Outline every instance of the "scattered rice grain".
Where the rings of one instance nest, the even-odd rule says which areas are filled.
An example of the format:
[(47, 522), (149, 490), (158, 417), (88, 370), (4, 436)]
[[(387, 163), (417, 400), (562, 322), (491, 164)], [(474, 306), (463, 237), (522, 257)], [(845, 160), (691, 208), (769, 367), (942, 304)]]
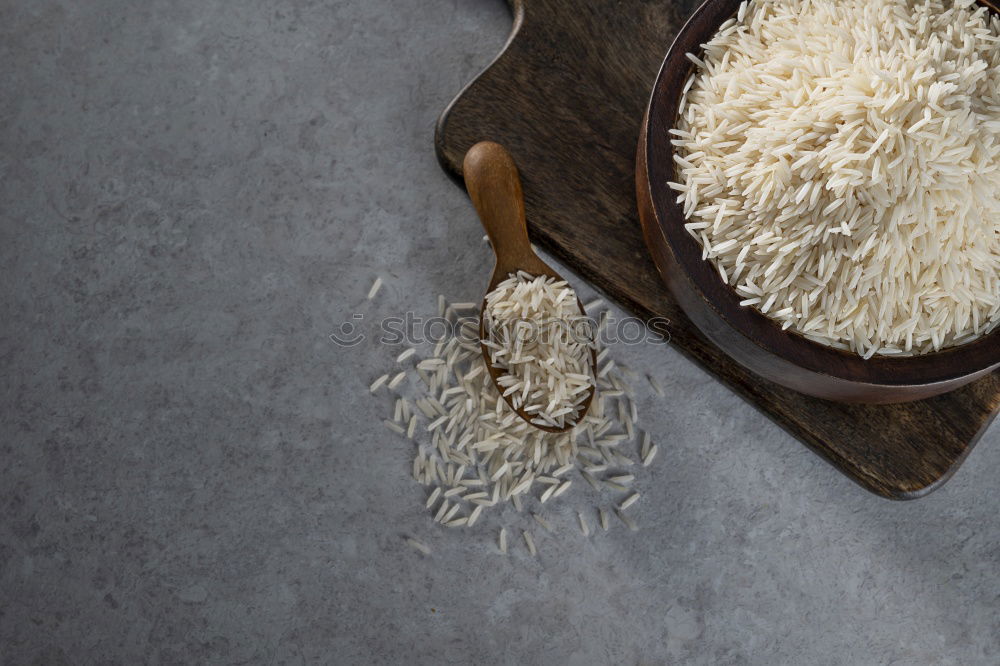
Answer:
[(427, 546), (421, 542), (413, 538), (406, 538), (406, 542), (412, 547), (425, 555), (429, 555), (431, 553), (431, 549)]

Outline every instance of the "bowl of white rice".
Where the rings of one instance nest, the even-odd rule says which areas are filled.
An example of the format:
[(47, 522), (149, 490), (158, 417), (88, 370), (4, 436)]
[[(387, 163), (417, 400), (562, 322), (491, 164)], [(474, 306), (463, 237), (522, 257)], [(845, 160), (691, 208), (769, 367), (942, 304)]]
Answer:
[(637, 193), (645, 238), (661, 274), (681, 308), (706, 337), (747, 368), (768, 379), (804, 393), (833, 400), (885, 403), (921, 399), (954, 389), (1000, 368), (1000, 19), (996, 5), (965, 0), (709, 0), (694, 13), (673, 44), (655, 83), (640, 139), (637, 161)]

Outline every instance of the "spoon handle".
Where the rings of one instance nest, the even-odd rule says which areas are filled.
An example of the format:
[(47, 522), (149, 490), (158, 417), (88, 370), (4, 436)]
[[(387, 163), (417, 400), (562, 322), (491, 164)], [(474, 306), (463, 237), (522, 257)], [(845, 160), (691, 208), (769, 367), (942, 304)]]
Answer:
[(518, 171), (510, 154), (500, 144), (485, 141), (476, 144), (467, 152), (463, 164), (463, 173), (466, 187), (496, 254), (498, 267), (520, 267), (537, 261), (528, 238), (522, 189)]

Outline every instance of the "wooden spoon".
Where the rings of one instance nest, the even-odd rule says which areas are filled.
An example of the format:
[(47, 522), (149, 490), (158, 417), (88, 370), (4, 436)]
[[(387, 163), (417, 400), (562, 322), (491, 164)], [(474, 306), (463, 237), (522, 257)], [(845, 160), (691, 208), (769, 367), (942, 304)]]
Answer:
[[(512, 274), (520, 270), (535, 276), (545, 275), (563, 281), (559, 274), (538, 257), (532, 248), (527, 232), (522, 188), (517, 169), (511, 156), (501, 145), (491, 142), (479, 142), (468, 151), (463, 161), (463, 173), (465, 184), (494, 250), (496, 260), (487, 291), (487, 295)], [(568, 431), (582, 420), (590, 406), (596, 389), (592, 385), (578, 411), (576, 420), (561, 427), (539, 425), (531, 422), (532, 416), (513, 406), (511, 396), (503, 397), (509, 406), (523, 419), (535, 427), (547, 432), (556, 433)], [(500, 394), (504, 393), (497, 380), (506, 372), (493, 366), (488, 348), (481, 344), (482, 353), (491, 377)], [(484, 318), (486, 306), (485, 296), (480, 315), (480, 340), (485, 339)], [(596, 352), (591, 348), (591, 374), (596, 377)], [(586, 316), (583, 305), (578, 299), (581, 315)]]

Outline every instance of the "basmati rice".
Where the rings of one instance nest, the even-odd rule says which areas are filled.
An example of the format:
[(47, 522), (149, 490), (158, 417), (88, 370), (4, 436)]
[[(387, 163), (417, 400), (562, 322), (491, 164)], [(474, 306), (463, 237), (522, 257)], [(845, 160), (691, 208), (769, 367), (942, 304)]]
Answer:
[[(486, 369), (475, 325), (462, 335), (463, 326), (455, 326), (453, 335), (438, 342), (432, 356), (415, 364), (424, 384), (412, 383), (398, 390), (408, 392), (391, 402), (394, 420), (387, 420), (386, 426), (417, 441), (412, 476), (421, 483), (432, 487), (424, 503), (436, 523), (449, 527), (474, 527), (486, 510), (509, 500), (519, 512), (526, 502), (549, 502), (569, 491), (573, 483), (569, 477), (575, 470), (598, 491), (603, 487), (584, 468), (602, 472), (613, 469), (620, 480), (633, 477), (617, 469), (634, 463), (618, 449), (631, 438), (620, 416), (630, 421), (633, 401), (623, 374), (625, 369), (617, 364), (596, 382), (595, 396), (588, 414), (573, 428), (563, 433), (549, 433), (536, 429), (518, 417), (501, 397)], [(554, 526), (538, 513), (529, 511), (537, 524), (547, 531), (554, 531)], [(426, 418), (428, 424), (417, 433), (418, 416)], [(376, 387), (388, 382), (385, 375)], [(449, 311), (457, 308), (444, 304)]]
[(921, 354), (972, 341), (1000, 325), (1000, 18), (968, 0), (752, 0), (703, 47), (703, 57), (688, 56), (698, 66), (687, 82), (676, 128), (671, 131), (680, 183), (671, 183), (688, 219), (687, 228), (721, 275), (750, 306), (812, 340), (865, 356)]
[(627, 498), (620, 504), (619, 509), (623, 511), (633, 505), (640, 497), (640, 493), (636, 492)]
[(440, 521), (446, 523), (450, 520), (456, 515), (462, 506), (456, 501), (451, 507), (444, 515)]
[(406, 375), (405, 371), (404, 371), (397, 374), (388, 384), (388, 389), (394, 389), (402, 382)]
[(381, 277), (377, 277), (371, 287), (367, 295), (367, 299), (369, 300), (373, 299), (378, 292), (381, 287), (383, 282)]
[(389, 377), (389, 374), (383, 374), (374, 381), (370, 386), (370, 393), (373, 393), (384, 384), (385, 384)]
[(483, 345), (488, 348), (493, 367), (504, 372), (496, 381), (516, 409), (532, 414), (531, 424), (562, 428), (575, 423), (595, 384), (591, 355), (595, 345), (589, 323), (581, 310), (574, 290), (564, 281), (545, 276), (535, 276), (519, 271), (500, 283), (485, 298), (484, 328), (486, 335)]
[(406, 542), (412, 547), (425, 555), (431, 554), (431, 550), (429, 547), (417, 540), (412, 538), (406, 538)]
[(426, 501), (425, 508), (430, 509), (434, 504), (442, 492), (440, 487), (435, 487)]
[(537, 552), (532, 535), (528, 530), (523, 530), (523, 537), (529, 553), (533, 556), (537, 555)]

